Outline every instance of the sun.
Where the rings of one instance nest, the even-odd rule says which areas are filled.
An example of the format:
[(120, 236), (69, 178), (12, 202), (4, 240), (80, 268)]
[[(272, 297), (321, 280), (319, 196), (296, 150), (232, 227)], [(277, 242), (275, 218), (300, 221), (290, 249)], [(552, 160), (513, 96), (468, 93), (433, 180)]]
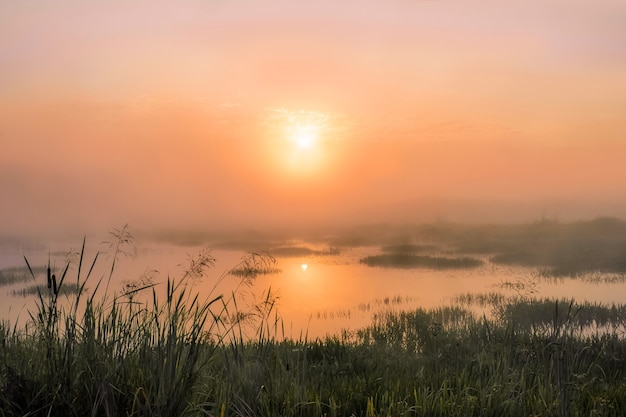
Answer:
[(269, 111), (262, 124), (268, 129), (264, 131), (265, 138), (263, 142), (266, 146), (268, 163), (271, 168), (280, 170), (286, 174), (284, 182), (289, 183), (303, 180), (319, 182), (328, 178), (332, 163), (336, 155), (337, 145), (331, 114), (312, 110), (290, 110), (282, 108), (276, 108)]
[(290, 128), (289, 137), (293, 144), (300, 150), (308, 150), (313, 148), (318, 138), (319, 127), (314, 125), (297, 125)]

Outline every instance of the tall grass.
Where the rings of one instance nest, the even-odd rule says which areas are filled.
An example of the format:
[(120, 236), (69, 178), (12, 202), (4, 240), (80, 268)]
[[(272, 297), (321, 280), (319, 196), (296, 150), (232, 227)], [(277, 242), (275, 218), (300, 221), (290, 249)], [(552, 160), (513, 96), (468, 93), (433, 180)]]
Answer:
[[(178, 281), (168, 277), (164, 298), (157, 295), (156, 284), (151, 283), (141, 286), (126, 286), (122, 293), (97, 297), (99, 288), (107, 288), (115, 269), (115, 261), (131, 238), (125, 228), (118, 231), (109, 273), (96, 281), (93, 272), (100, 257), (99, 252), (90, 260), (86, 259), (84, 241), (75, 266), (69, 259), (57, 278), (48, 265), (46, 277), (40, 278), (49, 285), (36, 285), (37, 298), (36, 309), (30, 313), (30, 320), (23, 329), (4, 323), (0, 324), (2, 379), (0, 395), (1, 415), (119, 415), (182, 415), (194, 410), (204, 401), (199, 390), (206, 366), (215, 358), (218, 346), (223, 345), (228, 338), (232, 344), (234, 329), (244, 325), (228, 318), (246, 315), (235, 306), (236, 294), (228, 296), (212, 294), (205, 300), (190, 292), (189, 281), (201, 277), (214, 261), (209, 252), (201, 252), (198, 257), (190, 259), (189, 266)], [(34, 280), (40, 279), (25, 257), (26, 263)], [(70, 283), (69, 270), (76, 272), (75, 281)], [(92, 292), (86, 292), (86, 284), (91, 281), (94, 288)], [(79, 288), (70, 294), (64, 291), (64, 287)], [(246, 285), (248, 277), (243, 277), (239, 285)], [(266, 302), (271, 303), (271, 293)]]
[[(503, 299), (496, 295), (484, 297), (496, 307), (493, 316), (477, 315), (459, 305), (426, 310), (380, 313), (368, 327), (340, 338), (309, 339), (305, 332), (299, 339), (286, 339), (272, 290), (268, 290), (248, 308), (236, 294), (217, 294), (217, 281), (210, 296), (200, 300), (188, 284), (202, 276), (215, 261), (208, 250), (199, 252), (179, 279), (168, 278), (163, 292), (152, 281), (126, 287), (119, 293), (97, 292), (106, 287), (112, 272), (96, 280), (95, 271), (101, 255), (87, 259), (84, 240), (75, 265), (66, 265), (58, 271), (31, 272), (34, 278), (51, 286), (42, 285), (29, 322), (23, 329), (4, 321), (0, 326), (0, 415), (187, 416), (391, 416), (425, 415), (434, 416), (625, 415), (626, 407), (626, 342), (624, 338), (626, 309), (561, 300), (531, 300), (522, 296)], [(613, 324), (595, 332), (582, 331), (585, 320)], [(71, 283), (83, 289), (63, 296), (62, 287)], [(240, 280), (243, 289), (253, 277), (249, 276)]]

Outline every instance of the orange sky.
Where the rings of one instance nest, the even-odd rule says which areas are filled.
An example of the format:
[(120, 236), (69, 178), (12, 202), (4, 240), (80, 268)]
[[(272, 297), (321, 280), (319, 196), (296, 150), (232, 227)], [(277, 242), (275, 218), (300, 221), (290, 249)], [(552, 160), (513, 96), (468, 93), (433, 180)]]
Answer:
[[(570, 218), (626, 213), (626, 177), (626, 3), (621, 0), (573, 0), (291, 1), (64, 1), (0, 1), (0, 233), (111, 228), (129, 221), (134, 228), (171, 227), (272, 227), (279, 225), (393, 221), (537, 219), (543, 215)], [(302, 129), (312, 135), (311, 146), (299, 149), (292, 136)]]

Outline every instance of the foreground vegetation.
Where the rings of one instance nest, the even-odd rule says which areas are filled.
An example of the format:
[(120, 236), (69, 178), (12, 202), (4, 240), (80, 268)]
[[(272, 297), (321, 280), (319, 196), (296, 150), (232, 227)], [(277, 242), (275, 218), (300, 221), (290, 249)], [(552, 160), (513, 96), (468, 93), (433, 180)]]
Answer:
[[(169, 279), (161, 297), (155, 285), (148, 281), (126, 286), (124, 292), (96, 296), (113, 273), (118, 244), (109, 276), (96, 281), (91, 274), (100, 257), (86, 260), (84, 246), (75, 265), (68, 264), (55, 276), (49, 271), (32, 271), (32, 276), (39, 282), (38, 305), (24, 329), (6, 322), (0, 325), (0, 415), (93, 416), (206, 416), (397, 416), (422, 415), (433, 416), (626, 415), (626, 307), (580, 304), (570, 300), (536, 300), (521, 294), (509, 299), (494, 294), (483, 299), (491, 314), (477, 315), (471, 312), (473, 299), (445, 308), (378, 314), (368, 328), (328, 340), (285, 340), (271, 291), (252, 308), (244, 308), (236, 296), (216, 294), (201, 301), (187, 284), (203, 274), (213, 261), (209, 252), (201, 252), (178, 280)], [(235, 268), (252, 273), (256, 267), (271, 267), (271, 259), (251, 260)], [(80, 289), (63, 297), (62, 288), (71, 283)], [(117, 234), (119, 242), (126, 238), (124, 229)], [(253, 276), (242, 274), (242, 286)]]

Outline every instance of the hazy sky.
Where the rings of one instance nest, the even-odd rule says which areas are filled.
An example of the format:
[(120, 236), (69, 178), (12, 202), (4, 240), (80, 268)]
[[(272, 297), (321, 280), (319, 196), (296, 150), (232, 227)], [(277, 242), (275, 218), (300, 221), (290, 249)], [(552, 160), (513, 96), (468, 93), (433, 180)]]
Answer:
[(622, 0), (497, 0), (191, 1), (93, 1), (0, 0), (0, 232), (108, 229), (128, 222), (134, 227), (265, 227), (303, 223), (433, 220), (438, 217), (463, 220), (585, 216), (626, 214), (626, 3)]

